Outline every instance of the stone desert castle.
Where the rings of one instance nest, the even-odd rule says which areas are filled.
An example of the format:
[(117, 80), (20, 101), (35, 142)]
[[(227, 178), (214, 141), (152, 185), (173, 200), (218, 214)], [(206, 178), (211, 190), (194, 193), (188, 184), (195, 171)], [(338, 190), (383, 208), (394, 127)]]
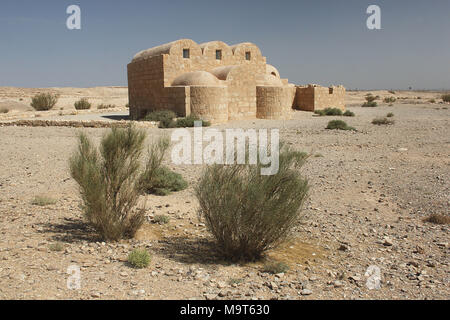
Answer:
[(130, 113), (132, 119), (142, 118), (150, 111), (165, 109), (173, 110), (178, 116), (197, 115), (202, 119), (217, 123), (241, 119), (289, 119), (293, 108), (308, 111), (332, 107), (345, 109), (345, 88), (341, 86), (323, 87), (315, 85), (299, 86), (289, 83), (287, 79), (282, 79), (277, 69), (271, 65), (267, 64), (258, 47), (251, 43), (243, 43), (231, 46), (221, 41), (215, 41), (199, 44), (186, 38), (139, 52), (128, 66), (128, 78)]

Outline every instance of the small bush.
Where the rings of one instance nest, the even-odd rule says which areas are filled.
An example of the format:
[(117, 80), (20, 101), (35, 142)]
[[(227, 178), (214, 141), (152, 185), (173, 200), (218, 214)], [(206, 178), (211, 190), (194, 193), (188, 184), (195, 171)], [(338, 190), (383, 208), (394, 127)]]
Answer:
[(57, 242), (49, 245), (49, 249), (52, 251), (56, 251), (57, 252), (62, 251), (64, 250), (64, 246), (61, 242)]
[(274, 274), (286, 273), (289, 269), (289, 267), (286, 263), (282, 262), (269, 262), (265, 264), (263, 268), (263, 272)]
[(450, 102), (450, 94), (444, 94), (446, 95), (442, 95), (442, 100), (445, 102)]
[(169, 140), (166, 138), (152, 145), (149, 156), (149, 160), (143, 173), (140, 178), (140, 184), (143, 191), (150, 194), (162, 195), (163, 196), (170, 194), (170, 192), (179, 191), (186, 189), (188, 185), (187, 183), (180, 174), (174, 172), (168, 168), (162, 166), (162, 161), (169, 147)]
[(74, 106), (76, 110), (86, 110), (91, 108), (91, 103), (85, 98), (83, 98), (76, 102), (75, 102)]
[(356, 129), (347, 125), (347, 123), (341, 120), (333, 120), (329, 122), (326, 128), (326, 129), (335, 130), (350, 130), (355, 131)]
[(384, 102), (389, 104), (392, 103), (396, 102), (396, 98), (394, 97), (386, 97), (385, 99), (384, 97)]
[(7, 108), (2, 107), (4, 108), (0, 108), (0, 113), (4, 113), (4, 114), (9, 112), (10, 110)]
[(436, 103), (436, 100), (435, 99), (431, 99), (430, 98), (429, 103)]
[(132, 267), (140, 269), (142, 268), (146, 268), (149, 264), (151, 259), (151, 257), (147, 250), (143, 249), (134, 249), (128, 256), (128, 262)]
[(210, 123), (211, 122), (200, 119), (197, 115), (193, 114), (190, 115), (184, 118), (181, 118), (177, 119), (176, 123), (176, 127), (194, 127), (195, 121), (201, 121), (203, 127), (207, 127), (210, 126)]
[(142, 210), (133, 210), (137, 203), (141, 191), (139, 181), (140, 158), (146, 133), (131, 126), (125, 129), (114, 128), (102, 138), (99, 151), (93, 145), (90, 139), (84, 134), (80, 134), (78, 149), (70, 159), (70, 171), (72, 176), (79, 185), (83, 204), (83, 212), (88, 221), (104, 239), (116, 241), (125, 237), (132, 238), (145, 219)]
[(37, 206), (44, 206), (53, 205), (57, 202), (56, 200), (46, 196), (37, 196), (32, 200), (31, 204)]
[(349, 110), (346, 110), (343, 115), (343, 116), (350, 117), (354, 117), (355, 115), (355, 113)]
[(377, 125), (391, 125), (395, 123), (395, 121), (387, 118), (380, 117), (372, 120), (372, 124)]
[(287, 147), (282, 147), (279, 156), (279, 170), (275, 175), (261, 175), (262, 164), (250, 165), (214, 165), (206, 167), (195, 190), (195, 194), (199, 202), (199, 217), (204, 220), (207, 227), (216, 240), (218, 250), (227, 258), (234, 261), (239, 260), (254, 260), (260, 258), (265, 251), (276, 246), (287, 237), (300, 216), (302, 205), (307, 197), (308, 189), (308, 180), (302, 177), (297, 170), (303, 165), (307, 157), (305, 153), (292, 151)]
[(112, 109), (117, 107), (116, 105), (110, 104), (101, 104), (97, 106), (98, 111), (99, 110), (108, 109)]
[(450, 224), (450, 216), (446, 215), (434, 214), (432, 214), (424, 220), (426, 222), (443, 225), (448, 224)]
[(388, 112), (387, 117), (390, 118), (394, 117), (394, 113), (389, 113)]
[(361, 106), (364, 107), (376, 107), (378, 106), (377, 102), (373, 101), (371, 102), (366, 102)]
[(176, 116), (176, 115), (173, 111), (169, 110), (156, 110), (158, 111), (154, 111), (147, 113), (143, 120), (146, 121), (154, 121), (156, 122), (161, 121), (166, 119), (170, 119), (173, 120)]
[(41, 93), (43, 94), (38, 94), (33, 97), (32, 98), (31, 106), (36, 110), (39, 111), (44, 111), (51, 110), (56, 104), (58, 100), (59, 96), (57, 95), (53, 95), (49, 93)]
[(321, 116), (342, 116), (343, 114), (342, 110), (337, 108), (327, 108), (325, 109), (313, 111), (315, 112), (313, 113), (317, 114)]
[(170, 217), (166, 215), (155, 215), (153, 219), (154, 222), (158, 224), (168, 224), (170, 221)]

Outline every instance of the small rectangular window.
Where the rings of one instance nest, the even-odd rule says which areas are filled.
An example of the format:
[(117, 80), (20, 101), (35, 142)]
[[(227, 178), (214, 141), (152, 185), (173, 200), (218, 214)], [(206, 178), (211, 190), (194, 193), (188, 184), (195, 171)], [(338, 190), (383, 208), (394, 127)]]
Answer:
[(183, 49), (183, 58), (189, 59), (190, 57), (190, 50), (188, 49)]
[(247, 51), (245, 54), (245, 59), (247, 60), (251, 60), (251, 52)]
[(216, 50), (216, 59), (218, 60), (222, 60), (222, 50)]

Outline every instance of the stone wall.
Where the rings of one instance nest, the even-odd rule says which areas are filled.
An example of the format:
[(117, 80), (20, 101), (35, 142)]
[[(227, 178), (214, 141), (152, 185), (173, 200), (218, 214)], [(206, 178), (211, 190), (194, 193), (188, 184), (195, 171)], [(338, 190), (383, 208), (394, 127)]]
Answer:
[(220, 123), (228, 121), (228, 90), (226, 86), (218, 87), (214, 87), (210, 86), (206, 87), (198, 86), (192, 86), (188, 88), (190, 92), (190, 103), (189, 107), (191, 112), (197, 115), (201, 118), (212, 122), (213, 123)]
[(294, 86), (275, 87), (263, 86), (257, 86), (257, 118), (266, 119), (278, 119), (287, 120), (292, 117), (292, 108), (294, 104), (296, 89)]
[(345, 111), (345, 94), (346, 90), (343, 86), (339, 86), (325, 87), (314, 85), (309, 85), (307, 86), (297, 86), (297, 87), (294, 105), (298, 109), (306, 111), (310, 111), (319, 110), (327, 108), (338, 108)]

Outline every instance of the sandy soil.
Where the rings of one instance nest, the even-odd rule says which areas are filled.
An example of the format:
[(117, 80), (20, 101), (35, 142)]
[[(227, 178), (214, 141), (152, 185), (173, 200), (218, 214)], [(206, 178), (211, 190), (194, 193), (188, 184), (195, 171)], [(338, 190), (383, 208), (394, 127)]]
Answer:
[[(365, 92), (349, 92), (348, 97), (349, 110), (355, 112), (355, 118), (342, 118), (358, 132), (325, 131), (327, 122), (337, 117), (315, 117), (310, 113), (297, 111), (291, 121), (234, 121), (216, 128), (279, 128), (281, 138), (296, 148), (313, 154), (303, 171), (312, 184), (311, 195), (293, 238), (281, 247), (268, 253), (268, 259), (286, 262), (291, 267), (286, 274), (271, 275), (261, 271), (264, 261), (242, 265), (228, 263), (216, 255), (213, 242), (196, 214), (197, 203), (191, 192), (202, 171), (202, 166), (175, 166), (166, 161), (171, 168), (182, 174), (191, 185), (188, 189), (165, 197), (147, 196), (142, 199), (146, 204), (148, 221), (133, 240), (116, 243), (104, 243), (84, 224), (76, 183), (70, 178), (67, 161), (76, 144), (76, 136), (80, 129), (52, 127), (0, 127), (0, 299), (312, 299), (450, 299), (449, 225), (437, 225), (422, 221), (431, 213), (449, 215), (450, 176), (449, 145), (450, 105), (441, 103), (438, 93), (420, 92), (396, 92), (397, 101), (391, 106), (382, 103), (376, 108), (360, 108)], [(90, 92), (93, 102), (123, 104), (127, 102), (125, 88), (51, 89), (62, 93), (62, 107), (69, 109), (74, 101)], [(0, 114), (0, 120), (30, 116), (35, 111), (26, 111), (29, 97), (41, 89), (0, 88), (0, 102), (3, 106), (11, 101), (15, 103), (10, 114)], [(125, 261), (133, 247), (145, 247), (152, 253), (152, 262), (148, 268), (139, 270), (130, 268)], [(81, 267), (81, 290), (67, 289), (67, 268), (72, 265)], [(368, 266), (377, 266), (381, 272), (381, 289), (369, 290), (366, 286)], [(390, 126), (371, 125), (371, 119), (394, 112), (395, 124)], [(36, 195), (46, 195), (58, 200), (55, 204), (43, 207), (31, 205)], [(147, 144), (164, 134), (170, 134), (171, 130), (148, 128)], [(155, 214), (165, 214), (172, 217), (168, 225), (151, 224)], [(83, 129), (98, 142), (108, 129)], [(65, 248), (61, 251), (51, 251), (50, 246), (60, 241)], [(386, 91), (373, 93), (382, 97), (393, 95)], [(434, 97), (438, 103), (428, 103)]]

